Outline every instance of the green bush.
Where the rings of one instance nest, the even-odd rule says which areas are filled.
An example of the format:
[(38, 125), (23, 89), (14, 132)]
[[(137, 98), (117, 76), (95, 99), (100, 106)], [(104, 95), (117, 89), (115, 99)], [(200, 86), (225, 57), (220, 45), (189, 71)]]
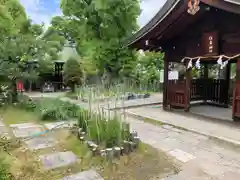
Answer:
[(70, 118), (74, 118), (78, 117), (79, 108), (78, 105), (65, 101), (63, 101), (59, 99), (48, 98), (44, 98), (40, 100), (39, 100), (38, 104), (37, 102), (36, 110), (38, 113), (41, 120), (66, 120)]
[(121, 143), (123, 139), (121, 135), (122, 135), (122, 128), (121, 123), (116, 115), (114, 118), (107, 121), (105, 133), (106, 133), (105, 138), (105, 145), (108, 149), (109, 148), (116, 146), (120, 146)]
[(0, 106), (5, 106), (11, 103), (12, 102), (11, 89), (8, 83), (2, 83), (1, 81), (0, 86)]
[(69, 118), (73, 118), (78, 117), (79, 112), (80, 110), (78, 109), (80, 109), (78, 105), (71, 103), (67, 101), (62, 101), (63, 103), (63, 107), (65, 107), (65, 109), (66, 113)]
[(82, 131), (86, 132), (87, 130), (88, 122), (90, 118), (90, 114), (89, 111), (88, 111), (84, 109), (80, 109), (79, 111), (78, 120), (78, 124), (80, 128), (81, 126), (82, 130)]
[(7, 164), (5, 159), (1, 154), (0, 157), (0, 180), (7, 180), (11, 179), (8, 177), (10, 177), (9, 168), (10, 170), (10, 165), (8, 163)]
[(58, 99), (44, 98), (40, 100), (36, 109), (39, 115), (39, 118), (42, 120), (66, 120), (68, 117), (68, 112), (65, 107), (64, 104), (64, 102)]
[(18, 102), (17, 107), (28, 111), (34, 111), (37, 105), (37, 101), (32, 100), (32, 99), (25, 95), (19, 95), (18, 98)]
[(88, 138), (96, 143), (101, 145), (107, 148), (109, 147), (120, 146), (124, 139), (125, 140), (130, 140), (130, 135), (129, 124), (122, 122), (121, 121), (118, 116), (115, 115), (113, 118), (107, 119), (101, 114), (90, 114), (90, 112), (86, 110), (81, 109), (78, 120), (79, 126), (85, 132), (87, 132)]

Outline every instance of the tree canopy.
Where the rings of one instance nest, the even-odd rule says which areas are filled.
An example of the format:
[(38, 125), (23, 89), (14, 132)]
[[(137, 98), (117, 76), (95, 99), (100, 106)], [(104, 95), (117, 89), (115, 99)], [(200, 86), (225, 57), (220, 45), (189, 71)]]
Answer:
[(67, 60), (64, 66), (63, 77), (65, 84), (72, 88), (73, 93), (75, 89), (75, 85), (79, 85), (81, 84), (84, 77), (83, 78), (83, 74), (79, 61), (77, 59), (71, 58)]
[(1, 42), (0, 47), (0, 73), (1, 79), (4, 79), (8, 81), (11, 81), (14, 94), (16, 95), (16, 82), (18, 79), (22, 79), (26, 78), (30, 79), (34, 77), (35, 72), (30, 72), (26, 70), (26, 62), (28, 61), (39, 60), (37, 61), (49, 59), (51, 57), (52, 59), (57, 58), (57, 54), (62, 48), (63, 41), (63, 37), (57, 34), (57, 32), (49, 33), (45, 35), (44, 32), (44, 26), (37, 24), (33, 24), (26, 14), (23, 6), (19, 2), (18, 0), (0, 0), (0, 32), (1, 30), (0, 39)]
[(138, 29), (137, 18), (140, 13), (140, 8), (138, 0), (82, 0), (77, 1), (71, 0), (61, 0), (61, 8), (64, 15), (63, 17), (54, 17), (52, 20), (53, 27), (58, 30), (68, 39), (76, 44), (77, 50), (82, 57), (83, 60), (91, 61), (92, 62), (87, 62), (98, 68), (98, 73), (102, 74), (106, 72), (115, 77), (121, 73), (126, 75), (130, 67), (124, 64), (127, 62), (131, 64), (131, 61), (135, 61), (135, 55), (133, 52), (122, 46), (122, 41), (131, 34)]

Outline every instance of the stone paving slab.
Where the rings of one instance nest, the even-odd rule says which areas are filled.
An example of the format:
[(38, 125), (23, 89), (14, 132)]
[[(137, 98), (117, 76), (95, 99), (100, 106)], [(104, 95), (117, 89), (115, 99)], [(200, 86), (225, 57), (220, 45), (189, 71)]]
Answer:
[(22, 138), (29, 137), (33, 135), (41, 132), (42, 131), (41, 128), (37, 127), (33, 127), (29, 128), (31, 127), (28, 128), (24, 127), (26, 128), (22, 128), (18, 129), (20, 128), (13, 129), (13, 132), (14, 136), (18, 138)]
[(73, 152), (69, 151), (65, 152), (59, 152), (43, 155), (39, 156), (40, 159), (44, 166), (47, 170), (56, 168), (61, 167), (63, 167), (74, 163), (77, 162), (77, 157)]
[[(182, 167), (183, 169), (182, 171), (175, 175), (174, 175), (164, 178), (164, 180), (218, 180), (218, 179), (205, 173), (199, 166), (193, 163), (187, 163)], [(228, 180), (232, 180), (230, 179), (225, 179)]]
[(16, 128), (20, 129), (25, 128), (29, 128), (42, 127), (41, 125), (32, 123), (21, 123), (19, 124), (10, 124), (9, 126), (12, 128)]
[(73, 121), (65, 122), (67, 121), (63, 121), (61, 122), (47, 123), (44, 124), (47, 129), (60, 128), (68, 128), (73, 126), (76, 122), (77, 121)]
[(8, 130), (4, 123), (0, 120), (0, 135), (8, 136)]
[(67, 176), (60, 180), (105, 180), (94, 170), (87, 170), (89, 171), (84, 171), (76, 174), (74, 175)]
[(30, 150), (36, 150), (45, 148), (52, 147), (57, 143), (57, 140), (51, 137), (37, 137), (30, 140), (26, 141), (25, 142)]
[(179, 149), (175, 149), (173, 150), (168, 152), (168, 154), (183, 162), (187, 162), (196, 158), (196, 157), (191, 154), (190, 154)]
[(4, 126), (0, 126), (0, 134), (2, 134), (8, 132), (8, 129)]
[(5, 125), (2, 121), (1, 119), (0, 121), (0, 127), (5, 126)]
[(240, 173), (230, 172), (232, 171), (228, 172), (227, 172), (223, 174), (220, 178), (220, 180), (239, 180), (240, 178)]

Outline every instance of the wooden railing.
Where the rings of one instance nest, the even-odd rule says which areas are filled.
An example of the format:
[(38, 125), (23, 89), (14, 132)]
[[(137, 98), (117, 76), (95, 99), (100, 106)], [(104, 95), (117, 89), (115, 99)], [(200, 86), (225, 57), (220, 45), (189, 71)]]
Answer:
[(202, 100), (209, 101), (215, 104), (220, 105), (228, 105), (229, 98), (228, 93), (228, 81), (223, 79), (193, 79), (191, 82), (191, 88), (190, 95), (191, 101)]

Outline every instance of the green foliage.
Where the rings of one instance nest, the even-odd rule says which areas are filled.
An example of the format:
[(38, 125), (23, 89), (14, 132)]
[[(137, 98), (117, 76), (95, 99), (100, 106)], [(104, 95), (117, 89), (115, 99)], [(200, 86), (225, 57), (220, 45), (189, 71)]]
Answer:
[(90, 118), (90, 114), (89, 111), (88, 111), (84, 109), (80, 109), (79, 112), (78, 118), (78, 122), (79, 128), (80, 126), (85, 133), (87, 130), (88, 122)]
[(38, 61), (38, 65), (36, 69), (36, 71), (40, 74), (50, 74), (54, 72), (54, 64), (51, 60), (50, 58), (51, 57), (47, 58), (44, 60), (40, 60)]
[(71, 87), (72, 91), (74, 91), (75, 84), (76, 85), (77, 85), (81, 84), (83, 77), (83, 73), (80, 64), (76, 59), (71, 58), (69, 59), (68, 59), (64, 66), (63, 77), (65, 84)]
[(163, 62), (164, 54), (161, 52), (155, 52), (145, 51), (144, 54), (140, 55), (139, 53), (136, 69), (135, 67), (135, 76), (139, 82), (152, 83), (150, 82), (158, 81), (160, 76), (159, 71), (159, 70), (163, 69)]
[(100, 1), (92, 0), (81, 0), (77, 1), (71, 0), (61, 0), (61, 8), (64, 15), (63, 17), (54, 17), (52, 20), (52, 26), (60, 32), (68, 40), (75, 43), (77, 51), (82, 57), (81, 62), (83, 64), (84, 70), (87, 76), (96, 73), (103, 75), (106, 71), (108, 76), (112, 79), (119, 76), (130, 76), (130, 73), (135, 65), (134, 63), (136, 58), (134, 53), (123, 46), (122, 43), (125, 38), (129, 36), (138, 29), (137, 21), (140, 11), (139, 0), (98, 0)]
[(20, 79), (21, 80), (32, 80), (37, 79), (38, 72), (34, 70), (28, 70), (26, 65), (28, 61), (37, 60), (37, 61), (50, 59), (49, 58), (53, 59), (57, 59), (57, 54), (61, 49), (65, 39), (56, 32), (45, 35), (43, 35), (44, 29), (44, 25), (33, 24), (30, 19), (28, 19), (24, 9), (18, 0), (0, 0), (0, 38), (1, 43), (0, 46), (0, 76), (3, 77), (12, 84), (12, 97), (13, 101), (16, 101), (17, 94), (16, 89), (16, 81)]
[(34, 111), (37, 105), (37, 102), (29, 98), (28, 96), (20, 94), (19, 96), (18, 94), (18, 101), (17, 106), (18, 108), (23, 109), (27, 111), (32, 111), (30, 112)]
[(39, 120), (67, 120), (70, 118), (77, 118), (79, 127), (81, 127), (83, 131), (87, 133), (89, 139), (105, 147), (109, 147), (120, 146), (123, 142), (123, 140), (130, 140), (130, 131), (129, 124), (122, 122), (120, 118), (116, 115), (112, 117), (108, 117), (104, 116), (104, 113), (99, 110), (98, 112), (92, 112), (91, 110), (87, 110), (78, 106), (78, 105), (65, 101), (59, 99), (47, 98), (43, 98), (39, 100), (32, 100), (24, 96), (20, 96), (21, 99), (17, 107), (27, 110), (35, 111), (39, 116)]
[(3, 157), (5, 156), (0, 155), (0, 180), (9, 180), (10, 178), (10, 172), (9, 174), (10, 165), (7, 163), (5, 158)]
[(115, 116), (111, 119), (110, 119), (106, 122), (105, 139), (105, 146), (109, 148), (116, 146), (120, 146), (122, 142), (122, 136), (121, 138), (122, 132), (122, 128), (121, 123), (119, 119), (119, 117)]
[(11, 90), (9, 88), (9, 84), (3, 83), (1, 83), (0, 86), (0, 106), (5, 106), (11, 103), (11, 97), (12, 99), (11, 94)]
[(79, 127), (81, 127), (84, 132), (87, 132), (88, 136), (89, 139), (107, 148), (110, 148), (116, 146), (120, 146), (123, 142), (123, 140), (130, 140), (130, 135), (129, 124), (122, 122), (121, 122), (120, 118), (116, 115), (109, 119), (103, 116), (104, 115), (99, 112), (98, 114), (93, 113), (89, 114), (89, 112), (85, 110), (81, 112), (79, 120)]
[(38, 104), (36, 108), (36, 112), (38, 113), (40, 120), (68, 120), (69, 118), (76, 117), (77, 115), (78, 108), (77, 105), (69, 103), (69, 102), (62, 101), (58, 99), (46, 98), (42, 98), (38, 103)]

